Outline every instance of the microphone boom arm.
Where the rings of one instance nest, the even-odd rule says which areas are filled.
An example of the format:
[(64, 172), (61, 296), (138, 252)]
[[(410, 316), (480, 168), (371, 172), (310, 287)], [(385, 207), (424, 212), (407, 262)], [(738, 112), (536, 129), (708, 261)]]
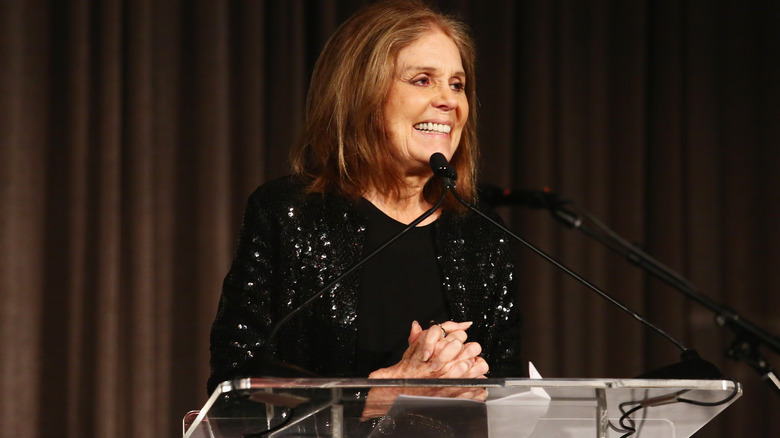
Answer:
[[(645, 373), (640, 378), (657, 378), (722, 379), (723, 375), (714, 365), (701, 359), (696, 351), (687, 348), (679, 341), (629, 308), (535, 246), (526, 241), (501, 224), (467, 202), (458, 194), (454, 184), (457, 179), (457, 172), (449, 164), (443, 155), (439, 153), (434, 153), (430, 160), (434, 174), (442, 178), (446, 187), (461, 204), (530, 249), (535, 253), (573, 278), (603, 298), (630, 315), (639, 322), (657, 333), (679, 348), (682, 352), (681, 358), (683, 362)], [(531, 196), (535, 199), (531, 204), (535, 207), (545, 206), (549, 208), (567, 203), (546, 190), (541, 197), (544, 202), (538, 202), (539, 196)], [(574, 215), (565, 215), (559, 219), (572, 220), (572, 224), (579, 226), (582, 222)]]
[(603, 298), (627, 313), (637, 320), (641, 323), (655, 331), (680, 349), (684, 353), (690, 350), (682, 344), (682, 343), (623, 304), (602, 290), (543, 251), (530, 243), (476, 208), (463, 200), (454, 188), (450, 186), (450, 191), (459, 202), (497, 227), (550, 263), (554, 265), (596, 293)]
[(568, 202), (580, 213), (603, 230), (604, 235), (587, 226), (577, 214), (560, 206), (553, 206), (550, 211), (554, 218), (570, 228), (576, 229), (600, 243), (642, 269), (676, 289), (689, 299), (707, 308), (714, 313), (716, 324), (730, 329), (734, 333), (735, 338), (726, 352), (726, 356), (736, 361), (741, 361), (752, 367), (772, 388), (780, 396), (780, 381), (773, 368), (759, 350), (762, 345), (780, 355), (780, 339), (755, 325), (742, 317), (732, 309), (723, 306), (696, 290), (693, 284), (674, 271), (619, 235), (602, 223), (582, 207), (572, 202)]

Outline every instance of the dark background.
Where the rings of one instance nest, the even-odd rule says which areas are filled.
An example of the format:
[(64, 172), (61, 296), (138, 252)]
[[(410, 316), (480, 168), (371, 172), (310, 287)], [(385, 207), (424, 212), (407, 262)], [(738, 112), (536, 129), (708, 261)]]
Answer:
[[(224, 276), (230, 263), (245, 199), (257, 184), (288, 172), (287, 152), (301, 125), (308, 76), (326, 37), (364, 2), (340, 0), (302, 1), (178, 1), (0, 0), (0, 395), (0, 423), (9, 437), (177, 436), (184, 412), (203, 406), (208, 372), (208, 334)], [(695, 283), (712, 300), (732, 307), (770, 333), (780, 333), (778, 206), (780, 202), (780, 2), (769, 0), (656, 1), (650, 0), (531, 0), (482, 2), (438, 1), (470, 24), (480, 52), (477, 83), (483, 182), (531, 190), (548, 187), (585, 207), (613, 229)], [(658, 324), (744, 385), (744, 395), (696, 437), (780, 436), (780, 398), (745, 365), (722, 357), (733, 336), (714, 324), (712, 314), (579, 233), (564, 228), (542, 211), (506, 207), (499, 209), (513, 229)], [(521, 301), (525, 315), (524, 352), (545, 377), (630, 377), (677, 360), (677, 349), (525, 250), (519, 250)]]

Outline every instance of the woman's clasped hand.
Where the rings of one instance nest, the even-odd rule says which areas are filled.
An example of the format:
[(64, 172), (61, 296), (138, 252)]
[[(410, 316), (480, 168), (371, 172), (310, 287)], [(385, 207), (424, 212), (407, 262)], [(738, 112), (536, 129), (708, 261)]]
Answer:
[(448, 321), (440, 324), (436, 324), (424, 330), (418, 322), (414, 321), (411, 328), (408, 340), (409, 346), (400, 362), (392, 366), (375, 371), (368, 376), (373, 379), (388, 378), (460, 378), (464, 379), (473, 378), (485, 378), (489, 370), (487, 362), (479, 356), (482, 350), (480, 345), (476, 342), (467, 342), (468, 337), (466, 331), (472, 324), (471, 322), (458, 322)]
[[(414, 320), (409, 337), (409, 346), (402, 358), (396, 365), (374, 371), (369, 375), (369, 379), (430, 379), (434, 378), (457, 379), (475, 379), (486, 378), (489, 368), (487, 362), (480, 356), (481, 346), (476, 342), (467, 342), (467, 330), (473, 323), (448, 321), (440, 324), (435, 324), (424, 330), (418, 322)], [(488, 393), (486, 388), (467, 386), (423, 387), (386, 387), (376, 386), (369, 391), (363, 413), (363, 419), (373, 418), (385, 415), (397, 397), (402, 394), (407, 395), (472, 399), (480, 401), (486, 400)]]

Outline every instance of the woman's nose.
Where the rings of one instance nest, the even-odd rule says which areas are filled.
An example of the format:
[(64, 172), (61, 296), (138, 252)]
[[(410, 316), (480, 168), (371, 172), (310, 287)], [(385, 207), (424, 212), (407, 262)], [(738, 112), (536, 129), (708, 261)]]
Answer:
[(451, 89), (449, 84), (445, 84), (437, 88), (437, 92), (433, 99), (432, 104), (437, 108), (444, 111), (448, 111), (452, 110), (456, 108), (458, 103), (455, 95), (455, 91)]

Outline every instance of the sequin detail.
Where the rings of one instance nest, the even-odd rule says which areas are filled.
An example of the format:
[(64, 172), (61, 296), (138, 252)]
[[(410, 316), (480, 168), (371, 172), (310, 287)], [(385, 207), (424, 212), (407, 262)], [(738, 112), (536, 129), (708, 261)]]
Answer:
[[(208, 386), (210, 390), (222, 381), (240, 376), (261, 375), (266, 371), (258, 360), (273, 324), (355, 263), (362, 256), (367, 220), (348, 202), (338, 197), (303, 194), (302, 186), (289, 177), (267, 183), (253, 193), (248, 202), (233, 264), (223, 284), (222, 294), (211, 334), (211, 375)], [(443, 288), (454, 319), (474, 322), (468, 336), (482, 345), (483, 355), (491, 366), (491, 376), (524, 376), (519, 358), (519, 314), (514, 304), (513, 261), (505, 236), (476, 215), (446, 213), (434, 225), (435, 241)], [(359, 275), (358, 271), (347, 277), (288, 322), (271, 343), (274, 358), (306, 368), (324, 376), (353, 376), (353, 356), (357, 335), (357, 299)]]

